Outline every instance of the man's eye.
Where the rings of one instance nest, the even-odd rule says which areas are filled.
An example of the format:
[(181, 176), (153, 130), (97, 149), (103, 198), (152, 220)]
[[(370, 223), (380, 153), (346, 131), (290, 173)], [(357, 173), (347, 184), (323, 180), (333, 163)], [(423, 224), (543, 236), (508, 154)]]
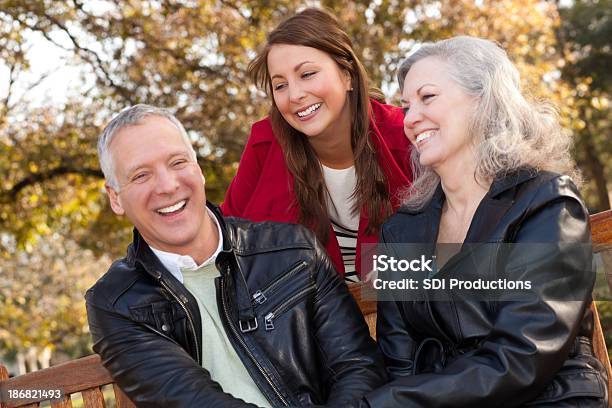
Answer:
[(409, 107), (407, 106), (403, 107), (402, 108), (402, 109), (404, 116), (408, 113), (409, 109)]
[(187, 160), (183, 159), (178, 159), (180, 160), (176, 160), (171, 164), (175, 167), (181, 166), (187, 162)]
[(434, 94), (426, 94), (422, 96), (422, 100), (425, 101), (429, 100), (435, 96), (437, 95)]
[(139, 173), (135, 175), (131, 178), (132, 183), (133, 182), (141, 182), (145, 180), (147, 176), (147, 173)]

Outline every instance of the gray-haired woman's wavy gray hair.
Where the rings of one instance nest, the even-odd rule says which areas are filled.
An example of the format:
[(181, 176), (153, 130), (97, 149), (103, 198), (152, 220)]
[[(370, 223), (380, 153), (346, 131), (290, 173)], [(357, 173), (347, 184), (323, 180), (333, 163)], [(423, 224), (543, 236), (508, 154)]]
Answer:
[[(398, 73), (399, 86), (402, 91), (407, 73), (416, 62), (428, 57), (436, 57), (448, 65), (450, 77), (469, 95), (476, 97), (478, 105), (469, 121), (469, 131), (475, 148), (477, 164), (475, 178), (481, 181), (490, 181), (520, 167), (527, 167), (539, 170), (547, 170), (570, 175), (577, 184), (581, 180), (570, 154), (571, 136), (560, 127), (557, 112), (549, 102), (529, 102), (521, 91), (519, 73), (502, 48), (492, 41), (468, 36), (459, 36), (433, 43), (425, 43), (401, 64)], [(418, 153), (414, 148), (411, 159), (415, 181), (407, 191), (402, 204), (413, 210), (421, 208), (429, 202), (439, 182), (437, 174), (430, 168), (420, 165)]]
[[(110, 152), (109, 146), (116, 135), (119, 131), (129, 126), (133, 126), (141, 124), (144, 119), (149, 116), (157, 116), (166, 118), (176, 126), (180, 133), (183, 140), (188, 147), (190, 156), (193, 161), (197, 161), (196, 153), (184, 128), (180, 122), (170, 111), (166, 109), (144, 104), (138, 104), (123, 110), (107, 124), (99, 138), (97, 146), (98, 155), (101, 169), (109, 186), (118, 192), (120, 188), (115, 174), (113, 158)], [(143, 146), (144, 150), (148, 147)]]

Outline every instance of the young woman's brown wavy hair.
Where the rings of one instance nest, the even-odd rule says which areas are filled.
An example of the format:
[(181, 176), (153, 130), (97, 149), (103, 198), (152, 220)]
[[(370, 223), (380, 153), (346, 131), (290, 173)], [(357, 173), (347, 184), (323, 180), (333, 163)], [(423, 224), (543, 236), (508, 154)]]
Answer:
[(370, 127), (370, 98), (383, 102), (385, 96), (378, 90), (370, 87), (365, 69), (354, 53), (349, 37), (341, 28), (336, 18), (324, 10), (313, 8), (308, 8), (284, 21), (268, 34), (266, 46), (249, 65), (248, 70), (251, 77), (257, 85), (266, 90), (271, 99), (272, 104), (269, 116), (277, 139), (282, 148), (287, 166), (294, 178), (294, 188), (299, 208), (299, 222), (312, 228), (321, 242), (326, 243), (329, 238), (329, 218), (325, 204), (327, 191), (319, 161), (306, 136), (293, 128), (285, 121), (274, 102), (271, 79), (268, 72), (267, 59), (271, 47), (276, 44), (285, 44), (311, 47), (326, 52), (338, 65), (341, 69), (350, 73), (352, 89), (348, 95), (351, 115), (353, 119), (351, 127), (351, 144), (353, 151), (356, 176), (355, 203), (353, 213), (359, 212), (362, 207), (366, 210), (370, 221), (365, 234), (375, 234), (382, 222), (392, 212), (386, 178), (377, 161), (377, 155), (369, 137)]

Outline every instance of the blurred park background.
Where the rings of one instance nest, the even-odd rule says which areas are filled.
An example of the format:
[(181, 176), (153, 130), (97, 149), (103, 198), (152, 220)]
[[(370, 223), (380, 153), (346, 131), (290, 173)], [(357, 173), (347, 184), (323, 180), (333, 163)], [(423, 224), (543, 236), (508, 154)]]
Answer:
[[(141, 102), (170, 108), (186, 126), (199, 155), (199, 162), (206, 175), (208, 198), (218, 203), (236, 170), (251, 123), (267, 114), (268, 100), (246, 77), (246, 67), (268, 32), (283, 17), (307, 5), (331, 8), (347, 29), (375, 84), (383, 90), (392, 104), (399, 101), (394, 76), (399, 62), (420, 43), (460, 34), (474, 35), (496, 40), (506, 49), (522, 73), (525, 88), (535, 98), (549, 98), (557, 104), (564, 126), (575, 139), (574, 157), (586, 180), (582, 192), (591, 213), (610, 208), (612, 185), (612, 142), (610, 123), (612, 0), (539, 1), (535, 0), (368, 0), (346, 1), (240, 0), (64, 0), (0, 0), (0, 357), (16, 374), (92, 353), (82, 294), (105, 272), (112, 259), (122, 255), (131, 238), (131, 226), (110, 212), (95, 151), (96, 138), (111, 116), (127, 106)], [(609, 346), (612, 342), (612, 302), (599, 303)]]

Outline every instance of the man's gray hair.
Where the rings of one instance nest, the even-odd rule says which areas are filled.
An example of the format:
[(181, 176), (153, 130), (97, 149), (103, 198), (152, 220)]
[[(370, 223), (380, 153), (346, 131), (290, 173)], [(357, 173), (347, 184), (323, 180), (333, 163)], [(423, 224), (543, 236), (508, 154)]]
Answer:
[[(398, 69), (399, 88), (403, 91), (405, 78), (412, 67), (419, 61), (428, 57), (435, 57), (448, 66), (448, 73), (453, 80), (466, 94), (476, 98), (476, 106), (469, 121), (468, 131), (475, 147), (477, 167), (475, 176), (482, 181), (491, 181), (497, 177), (522, 167), (568, 174), (573, 177), (576, 184), (580, 183), (580, 174), (576, 170), (570, 154), (571, 139), (568, 133), (562, 130), (555, 107), (545, 101), (537, 102), (528, 100), (521, 90), (519, 72), (501, 47), (493, 41), (467, 36), (459, 36), (433, 43), (425, 43), (416, 51), (405, 59)], [(407, 191), (403, 204), (412, 209), (419, 209), (428, 203), (440, 180), (431, 168), (420, 165), (417, 149), (413, 149), (411, 160), (415, 181)]]
[(180, 122), (170, 111), (166, 109), (144, 104), (138, 104), (123, 110), (108, 123), (99, 138), (97, 148), (100, 165), (106, 181), (111, 188), (118, 192), (120, 187), (116, 177), (113, 158), (109, 147), (117, 133), (124, 128), (131, 126), (140, 125), (146, 117), (153, 116), (162, 117), (167, 119), (175, 125), (179, 131), (183, 140), (188, 148), (190, 156), (194, 161), (197, 161), (196, 153), (192, 145), (189, 137), (183, 126)]

